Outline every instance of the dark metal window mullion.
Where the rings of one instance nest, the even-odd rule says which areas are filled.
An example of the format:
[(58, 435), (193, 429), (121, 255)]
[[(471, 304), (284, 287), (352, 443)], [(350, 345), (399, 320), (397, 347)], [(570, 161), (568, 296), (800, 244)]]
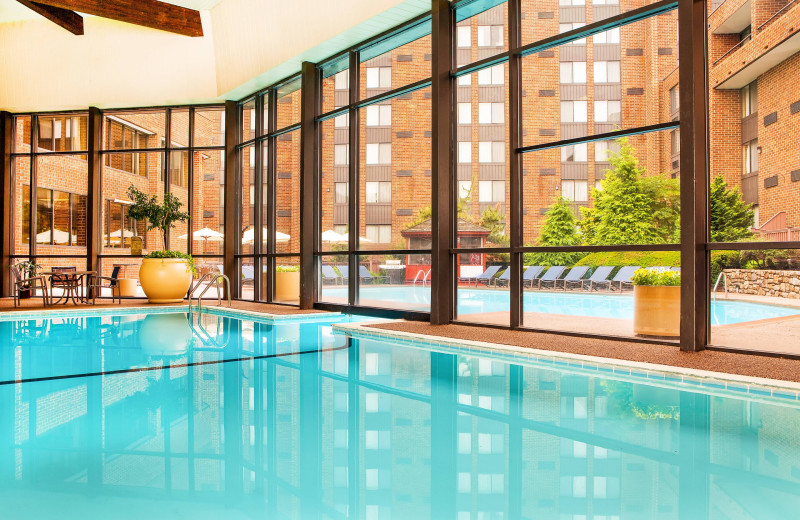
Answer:
[(348, 162), (348, 191), (349, 203), (348, 207), (349, 245), (348, 268), (349, 272), (348, 285), (348, 301), (350, 305), (358, 305), (358, 255), (359, 243), (359, 153), (360, 149), (359, 144), (360, 135), (359, 128), (359, 112), (356, 106), (360, 96), (360, 58), (359, 51), (350, 51), (349, 62), (349, 102), (350, 108), (349, 113), (348, 142), (349, 146), (348, 151), (349, 155)]
[(188, 221), (187, 238), (187, 253), (192, 256), (193, 253), (194, 236), (193, 238), (195, 213), (194, 208), (194, 181), (193, 177), (194, 171), (194, 150), (193, 152), (194, 138), (195, 111), (194, 107), (189, 107), (188, 140), (188, 162), (187, 173), (188, 177), (187, 181), (188, 189), (187, 200), (189, 217)]
[[(518, 53), (510, 56), (509, 65), (509, 131), (510, 153), (510, 207), (508, 212), (510, 223), (510, 240), (512, 247), (518, 247), (522, 245), (523, 239), (523, 232), (522, 205), (523, 201), (521, 173), (522, 169), (522, 157), (518, 150), (522, 143), (521, 102), (522, 82), (521, 75), (521, 57)], [(510, 328), (518, 329), (523, 321), (522, 286), (522, 253), (511, 253), (510, 258), (511, 277), (510, 282)], [(509, 32), (509, 47), (515, 48), (521, 45), (521, 0), (509, 0), (508, 8)]]
[(30, 188), (29, 201), (30, 205), (29, 214), (29, 254), (31, 261), (35, 262), (37, 246), (36, 245), (36, 236), (37, 198), (37, 186), (38, 182), (37, 173), (37, 159), (36, 154), (38, 138), (38, 115), (31, 115), (31, 122), (30, 165), (29, 163), (30, 173)]
[[(274, 295), (275, 267), (274, 257), (276, 246), (275, 242), (276, 232), (276, 184), (277, 152), (276, 143), (278, 138), (274, 135), (270, 135), (267, 141), (267, 155), (269, 159), (267, 165), (267, 227), (269, 235), (267, 244), (266, 271), (267, 279), (266, 288), (267, 294), (265, 300), (271, 303)], [(268, 94), (268, 123), (267, 130), (269, 134), (274, 133), (277, 128), (277, 89), (269, 89)], [(263, 186), (259, 186), (258, 190), (263, 190)]]
[[(165, 117), (165, 132), (164, 145), (163, 149), (164, 157), (162, 161), (163, 176), (164, 182), (163, 194), (165, 198), (168, 193), (170, 193), (170, 169), (171, 155), (169, 149), (171, 133), (171, 110), (166, 110)], [(171, 236), (169, 228), (166, 233), (166, 243), (164, 243), (164, 250), (170, 250)], [(121, 236), (124, 234), (121, 230)]]
[[(261, 266), (263, 250), (263, 209), (263, 169), (264, 159), (262, 154), (264, 141), (257, 138), (252, 149), (255, 154), (254, 165), (253, 193), (254, 251), (254, 301), (259, 301), (265, 296), (261, 294), (263, 271)], [(264, 122), (263, 113), (263, 106), (264, 96), (255, 96), (255, 132), (257, 136), (263, 135)]]

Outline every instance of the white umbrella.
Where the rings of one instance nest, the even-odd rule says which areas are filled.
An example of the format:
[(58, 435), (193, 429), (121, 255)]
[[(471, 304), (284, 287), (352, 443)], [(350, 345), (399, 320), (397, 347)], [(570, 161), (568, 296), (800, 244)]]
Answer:
[(321, 233), (321, 238), (323, 242), (336, 243), (347, 243), (349, 238), (345, 235), (340, 234), (332, 230), (328, 230)]
[(74, 235), (70, 235), (68, 232), (57, 229), (53, 229), (42, 232), (36, 235), (36, 243), (50, 243), (51, 239), (51, 232), (53, 241), (56, 244), (65, 244), (69, 243), (71, 237), (73, 243), (77, 241), (77, 237)]
[[(223, 241), (224, 237), (224, 234), (214, 230), (206, 227), (196, 231), (192, 233), (194, 240), (201, 239), (215, 241)], [(184, 239), (184, 240), (188, 238), (188, 234), (184, 234), (179, 237), (179, 239)]]
[[(254, 241), (254, 230), (251, 226), (243, 233), (242, 238), (242, 244), (252, 244)], [(291, 236), (280, 232), (276, 232), (276, 242), (288, 242)], [(269, 235), (267, 228), (262, 228), (262, 241), (267, 243)]]

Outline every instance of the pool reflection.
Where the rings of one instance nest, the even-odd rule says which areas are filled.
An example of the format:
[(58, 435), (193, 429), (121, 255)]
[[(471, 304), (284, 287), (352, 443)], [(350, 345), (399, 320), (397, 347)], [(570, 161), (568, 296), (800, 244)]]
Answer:
[[(455, 355), (364, 340), (346, 341), (318, 323), (292, 323), (281, 325), (257, 323), (235, 335), (235, 351), (266, 358), (151, 371), (0, 386), (0, 498), (14, 519), (53, 517), (67, 505), (74, 517), (157, 518), (310, 518), (421, 519), (425, 518), (634, 519), (791, 518), (800, 505), (800, 412), (789, 405), (686, 392), (465, 355)], [(26, 357), (15, 350), (3, 350), (2, 377), (25, 372)]]

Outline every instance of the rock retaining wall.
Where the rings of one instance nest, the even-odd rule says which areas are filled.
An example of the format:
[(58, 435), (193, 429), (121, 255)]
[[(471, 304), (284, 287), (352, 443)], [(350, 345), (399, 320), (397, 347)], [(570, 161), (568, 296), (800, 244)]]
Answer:
[[(800, 299), (800, 271), (759, 270), (755, 269), (724, 269), (728, 279), (728, 290), (735, 293), (777, 297)], [(718, 290), (722, 290), (722, 281)]]

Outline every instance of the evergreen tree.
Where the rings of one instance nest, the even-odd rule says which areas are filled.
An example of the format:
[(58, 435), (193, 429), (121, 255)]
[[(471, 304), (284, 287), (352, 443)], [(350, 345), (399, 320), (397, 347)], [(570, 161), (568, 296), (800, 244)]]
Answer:
[(752, 233), (750, 229), (754, 224), (754, 212), (751, 205), (744, 202), (741, 193), (738, 188), (729, 189), (722, 176), (717, 176), (710, 185), (710, 226), (711, 240), (715, 242), (729, 242), (743, 240), (751, 237)]
[[(626, 139), (620, 139), (620, 153), (611, 153), (609, 157), (612, 167), (601, 182), (602, 190), (593, 189), (594, 208), (581, 208), (582, 218), (579, 224), (587, 244), (594, 245), (619, 244), (648, 244), (663, 243), (669, 240), (677, 224), (673, 221), (660, 223), (653, 211), (662, 205), (668, 206), (667, 197), (655, 196), (652, 189), (659, 186), (653, 181), (643, 181), (644, 169), (640, 167), (631, 147)], [(663, 212), (659, 218), (663, 219)]]
[[(576, 230), (577, 221), (569, 200), (559, 196), (547, 211), (539, 242), (540, 246), (572, 246), (581, 244), (581, 238)], [(557, 253), (528, 253), (524, 255), (524, 264), (529, 265), (572, 265), (586, 255), (579, 252), (561, 252)]]

